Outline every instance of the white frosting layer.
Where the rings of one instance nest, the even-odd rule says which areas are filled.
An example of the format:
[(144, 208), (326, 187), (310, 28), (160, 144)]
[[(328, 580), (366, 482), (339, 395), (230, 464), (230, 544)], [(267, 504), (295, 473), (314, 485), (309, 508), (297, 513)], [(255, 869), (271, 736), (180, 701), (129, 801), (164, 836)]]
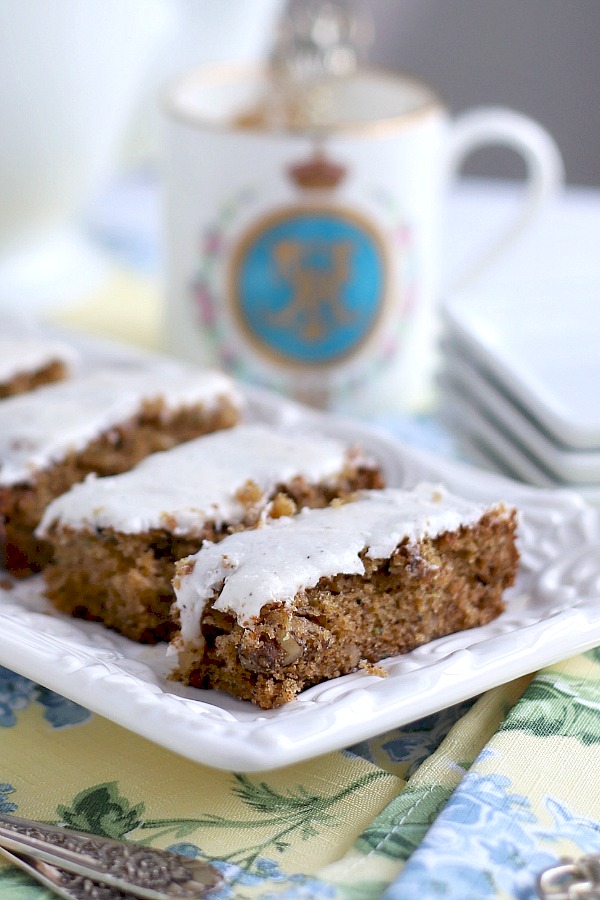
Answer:
[(340, 506), (316, 510), (305, 510), (296, 517), (278, 519), (255, 530), (235, 533), (217, 544), (205, 544), (200, 552), (181, 562), (174, 583), (181, 625), (181, 639), (184, 644), (200, 640), (200, 621), (205, 604), (218, 593), (214, 608), (234, 615), (241, 624), (247, 625), (258, 619), (263, 605), (274, 602), (289, 604), (298, 592), (315, 586), (320, 578), (342, 574), (364, 574), (364, 567), (360, 555), (363, 550), (369, 558), (386, 559), (405, 538), (412, 542), (476, 523), (486, 510), (484, 506), (452, 496), (441, 486), (423, 483), (410, 492), (395, 489), (365, 491), (357, 501)]
[(278, 484), (287, 483), (298, 475), (312, 483), (323, 482), (340, 472), (347, 459), (347, 447), (339, 440), (322, 437), (288, 435), (263, 425), (241, 425), (233, 428), (207, 435), (164, 452), (151, 455), (129, 472), (114, 477), (92, 478), (74, 487), (49, 505), (38, 530), (42, 534), (55, 520), (74, 527), (109, 528), (125, 533), (138, 533), (154, 528), (164, 528), (178, 534), (199, 534), (206, 522), (235, 524), (243, 519), (247, 509), (238, 495), (249, 479), (258, 486), (265, 498), (273, 493)]
[(61, 362), (65, 364), (68, 370), (73, 370), (78, 360), (78, 355), (74, 348), (60, 342), (26, 337), (16, 337), (12, 338), (0, 337), (0, 382), (7, 382), (20, 374), (39, 371), (53, 362)]
[(171, 411), (199, 403), (208, 409), (214, 406), (220, 397), (227, 396), (235, 401), (236, 396), (230, 379), (218, 372), (201, 370), (177, 365), (166, 364), (156, 367), (142, 367), (131, 369), (107, 370), (40, 388), (34, 391), (5, 399), (0, 404), (0, 484), (8, 485), (31, 480), (36, 471), (62, 459), (71, 451), (79, 451), (104, 432), (136, 415), (144, 402), (161, 398), (167, 410)]

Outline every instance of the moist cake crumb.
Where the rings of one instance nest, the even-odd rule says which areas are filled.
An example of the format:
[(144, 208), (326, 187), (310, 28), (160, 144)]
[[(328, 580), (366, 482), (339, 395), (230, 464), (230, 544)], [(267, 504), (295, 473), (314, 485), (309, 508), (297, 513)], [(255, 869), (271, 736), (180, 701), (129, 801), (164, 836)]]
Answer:
[(389, 674), (387, 670), (383, 666), (374, 664), (365, 659), (361, 659), (358, 664), (357, 668), (365, 671), (369, 674), (382, 678), (387, 678)]

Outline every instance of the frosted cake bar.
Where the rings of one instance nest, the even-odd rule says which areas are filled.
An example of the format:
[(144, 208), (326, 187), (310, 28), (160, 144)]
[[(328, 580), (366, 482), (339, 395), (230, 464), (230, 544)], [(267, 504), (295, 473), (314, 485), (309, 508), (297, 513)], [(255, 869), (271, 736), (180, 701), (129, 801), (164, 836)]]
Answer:
[(275, 520), (259, 529), (233, 534), (176, 564), (174, 616), (180, 627), (168, 650), (177, 660), (173, 676), (194, 687), (221, 690), (269, 709), (293, 699), (304, 688), (410, 650), (437, 637), (487, 623), (503, 611), (503, 591), (514, 582), (518, 560), (515, 511), (501, 504), (486, 507), (450, 495), (442, 487), (424, 484), (409, 492), (393, 489), (364, 492), (356, 501), (317, 510), (305, 510), (295, 517)]
[(337, 439), (287, 433), (259, 424), (237, 426), (227, 431), (211, 434), (146, 459), (130, 472), (110, 478), (89, 478), (50, 504), (37, 532), (53, 544), (53, 563), (44, 571), (48, 596), (61, 611), (101, 622), (133, 639), (148, 643), (168, 638), (173, 630), (170, 608), (174, 598), (171, 586), (176, 560), (198, 551), (203, 541), (217, 542), (233, 530), (252, 527), (266, 519), (295, 513), (298, 508), (324, 506), (335, 498), (347, 496), (360, 488), (381, 486), (381, 473), (375, 463)]
[(47, 504), (90, 473), (109, 475), (126, 471), (150, 453), (165, 449), (209, 431), (231, 426), (238, 420), (241, 402), (230, 380), (220, 373), (164, 363), (160, 366), (108, 370), (44, 387), (0, 402), (0, 555), (5, 568), (16, 575), (26, 575), (39, 570), (48, 560), (48, 545), (33, 534)]
[(78, 362), (78, 355), (74, 348), (60, 342), (30, 337), (16, 337), (0, 337), (0, 399), (22, 393), (44, 385), (63, 380), (72, 374)]

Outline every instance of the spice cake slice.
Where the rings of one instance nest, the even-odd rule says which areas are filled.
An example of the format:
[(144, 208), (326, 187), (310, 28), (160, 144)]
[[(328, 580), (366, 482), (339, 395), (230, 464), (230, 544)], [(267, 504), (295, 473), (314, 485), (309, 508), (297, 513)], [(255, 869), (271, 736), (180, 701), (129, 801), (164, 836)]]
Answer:
[(126, 471), (150, 453), (165, 449), (213, 430), (231, 426), (239, 419), (241, 401), (230, 379), (220, 373), (167, 363), (156, 365), (104, 370), (5, 399), (0, 404), (0, 561), (13, 575), (22, 576), (39, 570), (48, 560), (49, 546), (35, 536), (34, 531), (48, 503), (91, 472), (104, 476)]
[(174, 598), (171, 584), (176, 561), (197, 551), (204, 541), (217, 542), (233, 530), (252, 527), (269, 518), (294, 513), (300, 507), (326, 506), (333, 498), (344, 497), (361, 488), (381, 486), (382, 478), (378, 465), (337, 439), (286, 433), (260, 424), (247, 424), (206, 436), (146, 459), (130, 472), (110, 478), (88, 479), (51, 503), (37, 532), (53, 544), (53, 562), (45, 571), (47, 595), (59, 609), (77, 616), (97, 620), (135, 640), (149, 642), (167, 639), (175, 628), (169, 612)]
[(502, 504), (486, 507), (453, 496), (437, 485), (423, 484), (409, 492), (396, 489), (364, 492), (352, 502), (304, 512), (293, 518), (276, 520), (253, 531), (234, 534), (178, 563), (174, 583), (176, 598), (172, 613), (181, 625), (167, 652), (177, 657), (173, 677), (197, 688), (217, 689), (270, 709), (291, 700), (306, 687), (408, 651), (435, 638), (489, 622), (503, 611), (503, 591), (514, 582), (518, 563), (515, 510)]
[(61, 342), (39, 338), (15, 336), (0, 338), (0, 399), (26, 392), (41, 386), (66, 379), (72, 374), (78, 361), (78, 355), (74, 348)]

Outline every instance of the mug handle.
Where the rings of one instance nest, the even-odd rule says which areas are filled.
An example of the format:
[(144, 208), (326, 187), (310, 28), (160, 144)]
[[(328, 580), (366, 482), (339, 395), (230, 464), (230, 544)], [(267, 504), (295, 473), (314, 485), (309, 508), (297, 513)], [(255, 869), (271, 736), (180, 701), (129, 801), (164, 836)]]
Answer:
[(480, 107), (459, 115), (451, 125), (449, 140), (448, 175), (451, 180), (456, 177), (460, 168), (469, 154), (483, 147), (496, 145), (505, 146), (516, 151), (525, 161), (527, 174), (525, 196), (515, 217), (508, 228), (501, 233), (478, 259), (450, 285), (452, 291), (469, 287), (482, 273), (496, 262), (522, 234), (547, 203), (557, 195), (564, 182), (564, 169), (562, 157), (557, 145), (549, 133), (539, 124), (525, 115), (504, 107)]

